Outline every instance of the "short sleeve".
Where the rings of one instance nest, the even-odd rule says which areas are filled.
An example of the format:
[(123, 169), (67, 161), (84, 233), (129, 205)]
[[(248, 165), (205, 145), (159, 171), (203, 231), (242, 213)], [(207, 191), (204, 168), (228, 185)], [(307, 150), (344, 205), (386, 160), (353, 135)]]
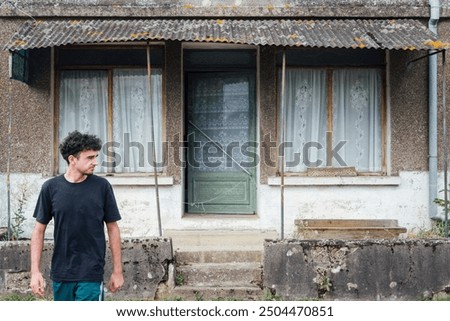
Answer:
[(33, 216), (38, 222), (43, 224), (47, 224), (51, 221), (52, 217), (52, 204), (50, 194), (50, 189), (49, 184), (44, 184), (41, 189), (36, 205)]
[(117, 204), (112, 187), (109, 183), (107, 183), (106, 190), (104, 209), (104, 221), (108, 223), (111, 222), (117, 221), (121, 219), (121, 217)]

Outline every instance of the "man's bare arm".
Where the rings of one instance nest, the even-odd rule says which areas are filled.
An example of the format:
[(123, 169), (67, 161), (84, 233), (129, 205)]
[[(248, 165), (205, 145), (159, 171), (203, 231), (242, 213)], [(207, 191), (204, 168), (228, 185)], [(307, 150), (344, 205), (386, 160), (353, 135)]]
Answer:
[(107, 228), (110, 247), (112, 255), (112, 259), (113, 267), (112, 274), (110, 279), (109, 286), (111, 292), (115, 292), (122, 287), (124, 281), (122, 267), (121, 242), (120, 231), (117, 222), (111, 222), (107, 224)]
[(30, 247), (31, 255), (31, 280), (30, 285), (33, 293), (42, 297), (44, 296), (45, 290), (45, 281), (41, 273), (40, 268), (40, 264), (43, 248), (44, 238), (45, 232), (47, 225), (37, 222), (32, 234)]

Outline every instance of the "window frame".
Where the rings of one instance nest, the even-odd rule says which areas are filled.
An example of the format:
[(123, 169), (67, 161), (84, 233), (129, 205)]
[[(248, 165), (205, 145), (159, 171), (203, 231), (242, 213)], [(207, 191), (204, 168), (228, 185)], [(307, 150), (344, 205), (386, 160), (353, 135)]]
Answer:
[[(381, 170), (372, 172), (354, 170), (357, 176), (387, 176), (387, 127), (386, 76), (386, 66), (370, 65), (350, 66), (346, 65), (336, 66), (304, 66), (298, 65), (290, 66), (286, 64), (286, 68), (302, 70), (310, 69), (315, 70), (323, 70), (326, 72), (327, 102), (327, 124), (326, 147), (326, 165), (323, 167), (317, 167), (313, 169), (324, 168), (333, 169), (336, 176), (339, 176), (339, 171), (342, 167), (332, 166), (333, 130), (333, 71), (338, 70), (351, 70), (362, 69), (366, 70), (371, 69), (380, 71), (381, 80), (380, 104), (381, 132), (381, 140), (380, 144), (381, 150)], [(281, 77), (276, 76), (277, 83), (276, 87), (277, 93), (276, 106), (277, 127), (276, 136), (277, 145), (281, 144), (280, 129), (280, 121), (279, 117), (281, 96)], [(284, 172), (284, 176), (308, 176), (307, 170), (302, 172), (286, 171), (285, 167)], [(280, 148), (277, 148), (277, 176), (281, 176), (280, 167)], [(281, 75), (282, 67), (277, 66), (277, 75)]]
[[(81, 49), (86, 48), (98, 50), (128, 50), (136, 49), (141, 50), (146, 49), (146, 45), (122, 45), (107, 45), (69, 46), (66, 48), (56, 48), (54, 56), (54, 79), (53, 90), (54, 94), (53, 105), (53, 134), (54, 138), (53, 155), (53, 176), (60, 175), (59, 170), (59, 160), (60, 156), (59, 149), (59, 145), (61, 137), (59, 137), (60, 95), (59, 89), (60, 83), (60, 75), (62, 71), (68, 71), (72, 70), (81, 71), (97, 71), (101, 70), (107, 73), (108, 102), (107, 121), (107, 141), (113, 141), (113, 76), (114, 70), (121, 69), (147, 69), (147, 65), (138, 64), (132, 65), (58, 65), (58, 53), (62, 50)], [(166, 136), (166, 98), (165, 85), (166, 77), (164, 64), (152, 64), (151, 69), (161, 69), (162, 92), (161, 121), (162, 157), (163, 164), (167, 162), (167, 157), (164, 142), (167, 141)], [(115, 172), (113, 167), (108, 167), (106, 172), (95, 173), (96, 175), (115, 176), (148, 176), (153, 175), (153, 171), (149, 172), (128, 172), (130, 173)], [(158, 175), (167, 175), (167, 166), (163, 166), (157, 170)], [(165, 51), (164, 45), (158, 44), (153, 44), (150, 48), (160, 47)]]

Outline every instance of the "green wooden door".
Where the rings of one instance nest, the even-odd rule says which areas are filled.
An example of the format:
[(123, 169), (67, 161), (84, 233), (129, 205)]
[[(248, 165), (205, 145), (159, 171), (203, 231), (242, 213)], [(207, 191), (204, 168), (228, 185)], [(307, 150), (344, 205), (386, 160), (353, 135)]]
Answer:
[(255, 214), (256, 155), (255, 76), (255, 72), (192, 72), (187, 74), (187, 121), (188, 151), (187, 178), (186, 184), (187, 208), (187, 213), (222, 214)]

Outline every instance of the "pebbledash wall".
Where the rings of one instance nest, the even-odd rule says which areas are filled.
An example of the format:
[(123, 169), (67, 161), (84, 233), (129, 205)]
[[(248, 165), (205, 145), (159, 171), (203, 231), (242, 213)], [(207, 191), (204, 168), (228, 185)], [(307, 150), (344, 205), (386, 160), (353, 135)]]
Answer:
[[(290, 177), (286, 179), (285, 198), (285, 237), (295, 237), (294, 220), (300, 218), (355, 219), (395, 219), (411, 233), (430, 228), (428, 190), (428, 88), (427, 59), (422, 59), (408, 68), (405, 63), (421, 56), (424, 52), (390, 51), (387, 69), (387, 162), (388, 176), (333, 178), (321, 177)], [(50, 84), (50, 49), (32, 50), (31, 83), (28, 85), (8, 79), (8, 52), (0, 51), (0, 192), (0, 226), (7, 226), (7, 165), (10, 169), (11, 215), (17, 210), (17, 201), (25, 187), (27, 196), (23, 237), (29, 237), (34, 223), (32, 214), (41, 185), (52, 176), (53, 142), (53, 109)], [(425, 2), (416, 0), (388, 1), (372, 1), (368, 8), (364, 1), (352, 0), (336, 2), (329, 0), (305, 2), (297, 1), (293, 7), (287, 1), (228, 1), (226, 6), (220, 6), (214, 1), (174, 1), (170, 7), (157, 7), (165, 1), (120, 2), (113, 5), (113, 1), (63, 1), (56, 5), (53, 1), (41, 2), (28, 0), (16, 2), (33, 16), (84, 17), (94, 16), (98, 17), (159, 16), (193, 17), (222, 16), (227, 17), (264, 16), (281, 17), (324, 16), (357, 18), (362, 17), (414, 17), (427, 23), (429, 8)], [(258, 167), (257, 200), (257, 215), (239, 216), (184, 215), (184, 190), (182, 169), (171, 166), (160, 180), (160, 200), (163, 231), (188, 229), (273, 230), (280, 232), (280, 192), (279, 179), (274, 168)], [(112, 183), (123, 218), (120, 224), (123, 237), (144, 238), (158, 235), (158, 230), (154, 184), (150, 177), (106, 177)], [(165, 43), (166, 53), (165, 79), (166, 93), (166, 135), (167, 141), (182, 129), (183, 100), (181, 74), (182, 43), (169, 41)], [(259, 82), (258, 129), (259, 139), (268, 133), (276, 138), (276, 129), (273, 125), (276, 118), (276, 88), (275, 48), (271, 47), (260, 47)], [(6, 43), (28, 16), (3, 4), (0, 8), (0, 44)], [(442, 39), (449, 39), (449, 2), (443, 0), (439, 28)], [(441, 172), (437, 189), (442, 190), (444, 185)], [(46, 237), (52, 238), (51, 224)], [(7, 134), (11, 119), (11, 134)], [(438, 139), (442, 140), (440, 126)]]

